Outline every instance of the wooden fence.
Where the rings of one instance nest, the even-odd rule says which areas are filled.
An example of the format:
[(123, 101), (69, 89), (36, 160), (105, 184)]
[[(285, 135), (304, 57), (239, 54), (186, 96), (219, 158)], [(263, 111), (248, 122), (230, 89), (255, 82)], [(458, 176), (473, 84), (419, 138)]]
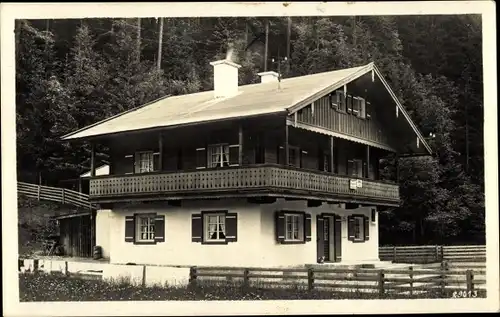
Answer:
[(35, 198), (39, 200), (47, 200), (52, 201), (59, 202), (63, 204), (70, 204), (76, 206), (90, 209), (95, 207), (89, 202), (89, 195), (67, 189), (47, 186), (38, 185), (22, 182), (18, 182), (17, 187), (18, 193), (24, 195), (28, 197)]
[(464, 262), (484, 262), (486, 259), (486, 247), (483, 245), (456, 246), (423, 245), (425, 246), (403, 246), (381, 247), (379, 249), (379, 258), (383, 261), (392, 261), (395, 263), (434, 263), (443, 261)]
[(442, 262), (439, 267), (426, 269), (416, 269), (412, 267), (408, 269), (351, 269), (333, 268), (329, 269), (303, 268), (246, 268), (224, 267), (192, 267), (190, 271), (189, 284), (194, 285), (208, 281), (216, 281), (225, 283), (229, 281), (245, 286), (272, 287), (299, 287), (310, 290), (321, 289), (335, 290), (337, 292), (350, 292), (355, 291), (375, 294), (380, 297), (391, 295), (424, 295), (437, 294), (442, 296), (465, 297), (482, 297), (486, 296), (485, 266), (465, 270), (453, 267), (446, 262)]

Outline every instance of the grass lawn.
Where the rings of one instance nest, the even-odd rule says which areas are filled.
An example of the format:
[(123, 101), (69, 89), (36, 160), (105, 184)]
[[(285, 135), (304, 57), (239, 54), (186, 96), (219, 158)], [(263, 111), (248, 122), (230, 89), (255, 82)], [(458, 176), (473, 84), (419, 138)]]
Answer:
[[(126, 281), (110, 282), (99, 280), (90, 280), (73, 277), (67, 277), (60, 274), (30, 273), (19, 273), (20, 297), (21, 302), (36, 301), (86, 301), (139, 300), (270, 300), (319, 299), (379, 299), (378, 294), (352, 291), (347, 293), (334, 292), (326, 290), (315, 290), (311, 291), (301, 288), (288, 289), (276, 288), (246, 287), (239, 285), (224, 283), (204, 282), (192, 287), (184, 287), (154, 286), (148, 287), (132, 286)], [(431, 295), (396, 295), (388, 294), (383, 297), (387, 299), (406, 298), (418, 298), (441, 297), (437, 294)], [(449, 298), (451, 294), (446, 294), (445, 298)]]

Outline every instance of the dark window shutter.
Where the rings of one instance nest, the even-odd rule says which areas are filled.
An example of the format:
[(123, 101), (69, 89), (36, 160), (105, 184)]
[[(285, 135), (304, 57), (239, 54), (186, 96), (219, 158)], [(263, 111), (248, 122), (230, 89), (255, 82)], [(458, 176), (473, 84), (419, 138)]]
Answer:
[(285, 163), (285, 158), (286, 160), (285, 154), (285, 150), (284, 146), (278, 146), (278, 164), (284, 165)]
[(359, 99), (356, 97), (352, 97), (352, 108), (353, 114), (357, 115), (358, 117), (359, 115), (359, 109), (360, 111), (359, 103)]
[(342, 220), (340, 216), (336, 215), (334, 217), (334, 234), (336, 238), (334, 238), (335, 242), (335, 261), (340, 261), (342, 257), (342, 238), (341, 240), (342, 232), (341, 234), (342, 228)]
[(125, 242), (134, 242), (135, 240), (135, 216), (126, 216), (125, 219)]
[(230, 145), (229, 148), (229, 165), (238, 165), (239, 163), (239, 146), (238, 144), (236, 145)]
[(125, 170), (124, 170), (126, 174), (134, 173), (134, 169), (135, 165), (134, 162), (135, 162), (133, 154), (129, 154), (124, 156), (124, 162)]
[(371, 221), (374, 222), (376, 221), (376, 210), (377, 209), (373, 208), (371, 210)]
[(278, 243), (282, 243), (285, 239), (285, 216), (283, 212), (276, 212), (275, 215), (276, 235), (276, 240)]
[(354, 226), (355, 228), (355, 221), (354, 217), (350, 216), (347, 217), (348, 223), (348, 239), (349, 241), (353, 241), (355, 237)]
[(336, 91), (337, 103), (338, 107), (337, 108), (342, 111), (346, 111), (345, 96), (343, 92), (341, 91)]
[(353, 160), (349, 160), (348, 158), (347, 163), (347, 175), (350, 176), (354, 175), (355, 171), (356, 171), (355, 164)]
[(155, 242), (164, 242), (165, 240), (165, 219), (164, 215), (157, 215), (155, 216), (154, 227), (154, 232)]
[(324, 219), (319, 215), (317, 215), (316, 219), (317, 245), (317, 258), (318, 262), (320, 262), (320, 258), (324, 256)]
[(352, 113), (352, 96), (348, 95), (346, 97), (347, 113)]
[(159, 169), (160, 163), (159, 165), (160, 157), (160, 153), (158, 152), (154, 153), (153, 154), (153, 170), (155, 171), (159, 171)]
[(304, 221), (304, 230), (305, 236), (304, 240), (307, 241), (311, 241), (311, 215), (309, 214), (305, 214)]
[(322, 149), (320, 147), (318, 150), (318, 169), (321, 171), (325, 171), (327, 170), (325, 164), (326, 164), (325, 159), (325, 155)]
[(237, 213), (228, 213), (226, 216), (226, 241), (231, 242), (236, 242), (237, 240)]
[[(308, 152), (303, 150), (299, 150), (300, 155), (299, 156), (299, 161), (295, 166), (300, 168), (304, 168), (305, 162), (307, 159)], [(293, 161), (292, 163), (294, 163)]]
[(203, 225), (202, 214), (193, 214), (192, 217), (192, 242), (202, 242), (203, 238)]
[(366, 161), (363, 161), (363, 177), (367, 178), (369, 177), (368, 172), (368, 166)]
[(332, 109), (337, 110), (338, 110), (338, 103), (339, 99), (337, 94), (332, 93), (332, 94), (329, 95), (330, 105)]
[(206, 168), (207, 166), (207, 152), (206, 148), (197, 148), (196, 151), (196, 167), (199, 168)]
[(371, 118), (371, 111), (372, 111), (370, 102), (366, 101), (365, 104), (365, 108), (366, 118), (369, 119)]
[(364, 216), (363, 218), (364, 222), (364, 227), (363, 225), (364, 233), (364, 241), (368, 241), (369, 239), (369, 217)]

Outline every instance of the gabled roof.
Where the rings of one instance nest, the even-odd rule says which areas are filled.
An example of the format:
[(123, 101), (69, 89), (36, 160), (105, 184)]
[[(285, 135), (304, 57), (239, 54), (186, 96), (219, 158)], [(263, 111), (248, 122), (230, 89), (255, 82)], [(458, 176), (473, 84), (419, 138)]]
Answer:
[(315, 93), (336, 83), (345, 81), (350, 78), (354, 79), (355, 75), (360, 73), (369, 65), (365, 66), (284, 79), (280, 82), (280, 90), (277, 83), (262, 83), (239, 86), (239, 94), (229, 98), (213, 98), (213, 90), (203, 92), (163, 98), (120, 114), (66, 135), (61, 138), (67, 140), (152, 128), (163, 127), (249, 116), (285, 112), (289, 109)]
[(83, 139), (119, 133), (190, 124), (276, 113), (291, 114), (306, 106), (316, 99), (355, 80), (364, 75), (371, 72), (378, 77), (412, 129), (421, 143), (429, 153), (433, 153), (430, 148), (405, 110), (373, 62), (363, 66), (284, 79), (278, 84), (273, 82), (238, 86), (238, 94), (228, 98), (214, 98), (213, 90), (177, 96), (167, 96), (101, 121), (63, 136), (62, 140)]

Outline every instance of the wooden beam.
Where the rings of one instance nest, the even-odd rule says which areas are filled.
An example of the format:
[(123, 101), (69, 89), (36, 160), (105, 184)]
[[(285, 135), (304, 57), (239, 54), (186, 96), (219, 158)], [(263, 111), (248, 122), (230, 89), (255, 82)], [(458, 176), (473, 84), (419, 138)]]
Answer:
[(330, 163), (330, 171), (331, 173), (335, 173), (334, 158), (334, 140), (333, 136), (330, 136)]
[(369, 178), (370, 172), (370, 146), (368, 145), (366, 145), (366, 178)]
[(396, 167), (396, 183), (399, 183), (399, 177), (400, 171), (399, 162), (399, 158), (400, 158), (398, 153), (396, 153), (396, 157), (395, 161)]
[(159, 155), (158, 170), (161, 171), (163, 170), (162, 166), (163, 160), (163, 133), (161, 132), (159, 132), (158, 141)]
[(242, 166), (243, 164), (243, 128), (241, 123), (239, 124), (238, 139), (239, 145), (238, 162), (239, 166)]
[(287, 124), (285, 124), (285, 166), (289, 166), (289, 128)]
[(90, 171), (90, 176), (93, 177), (95, 176), (95, 144), (93, 143), (91, 143), (91, 155), (90, 162), (91, 166)]

